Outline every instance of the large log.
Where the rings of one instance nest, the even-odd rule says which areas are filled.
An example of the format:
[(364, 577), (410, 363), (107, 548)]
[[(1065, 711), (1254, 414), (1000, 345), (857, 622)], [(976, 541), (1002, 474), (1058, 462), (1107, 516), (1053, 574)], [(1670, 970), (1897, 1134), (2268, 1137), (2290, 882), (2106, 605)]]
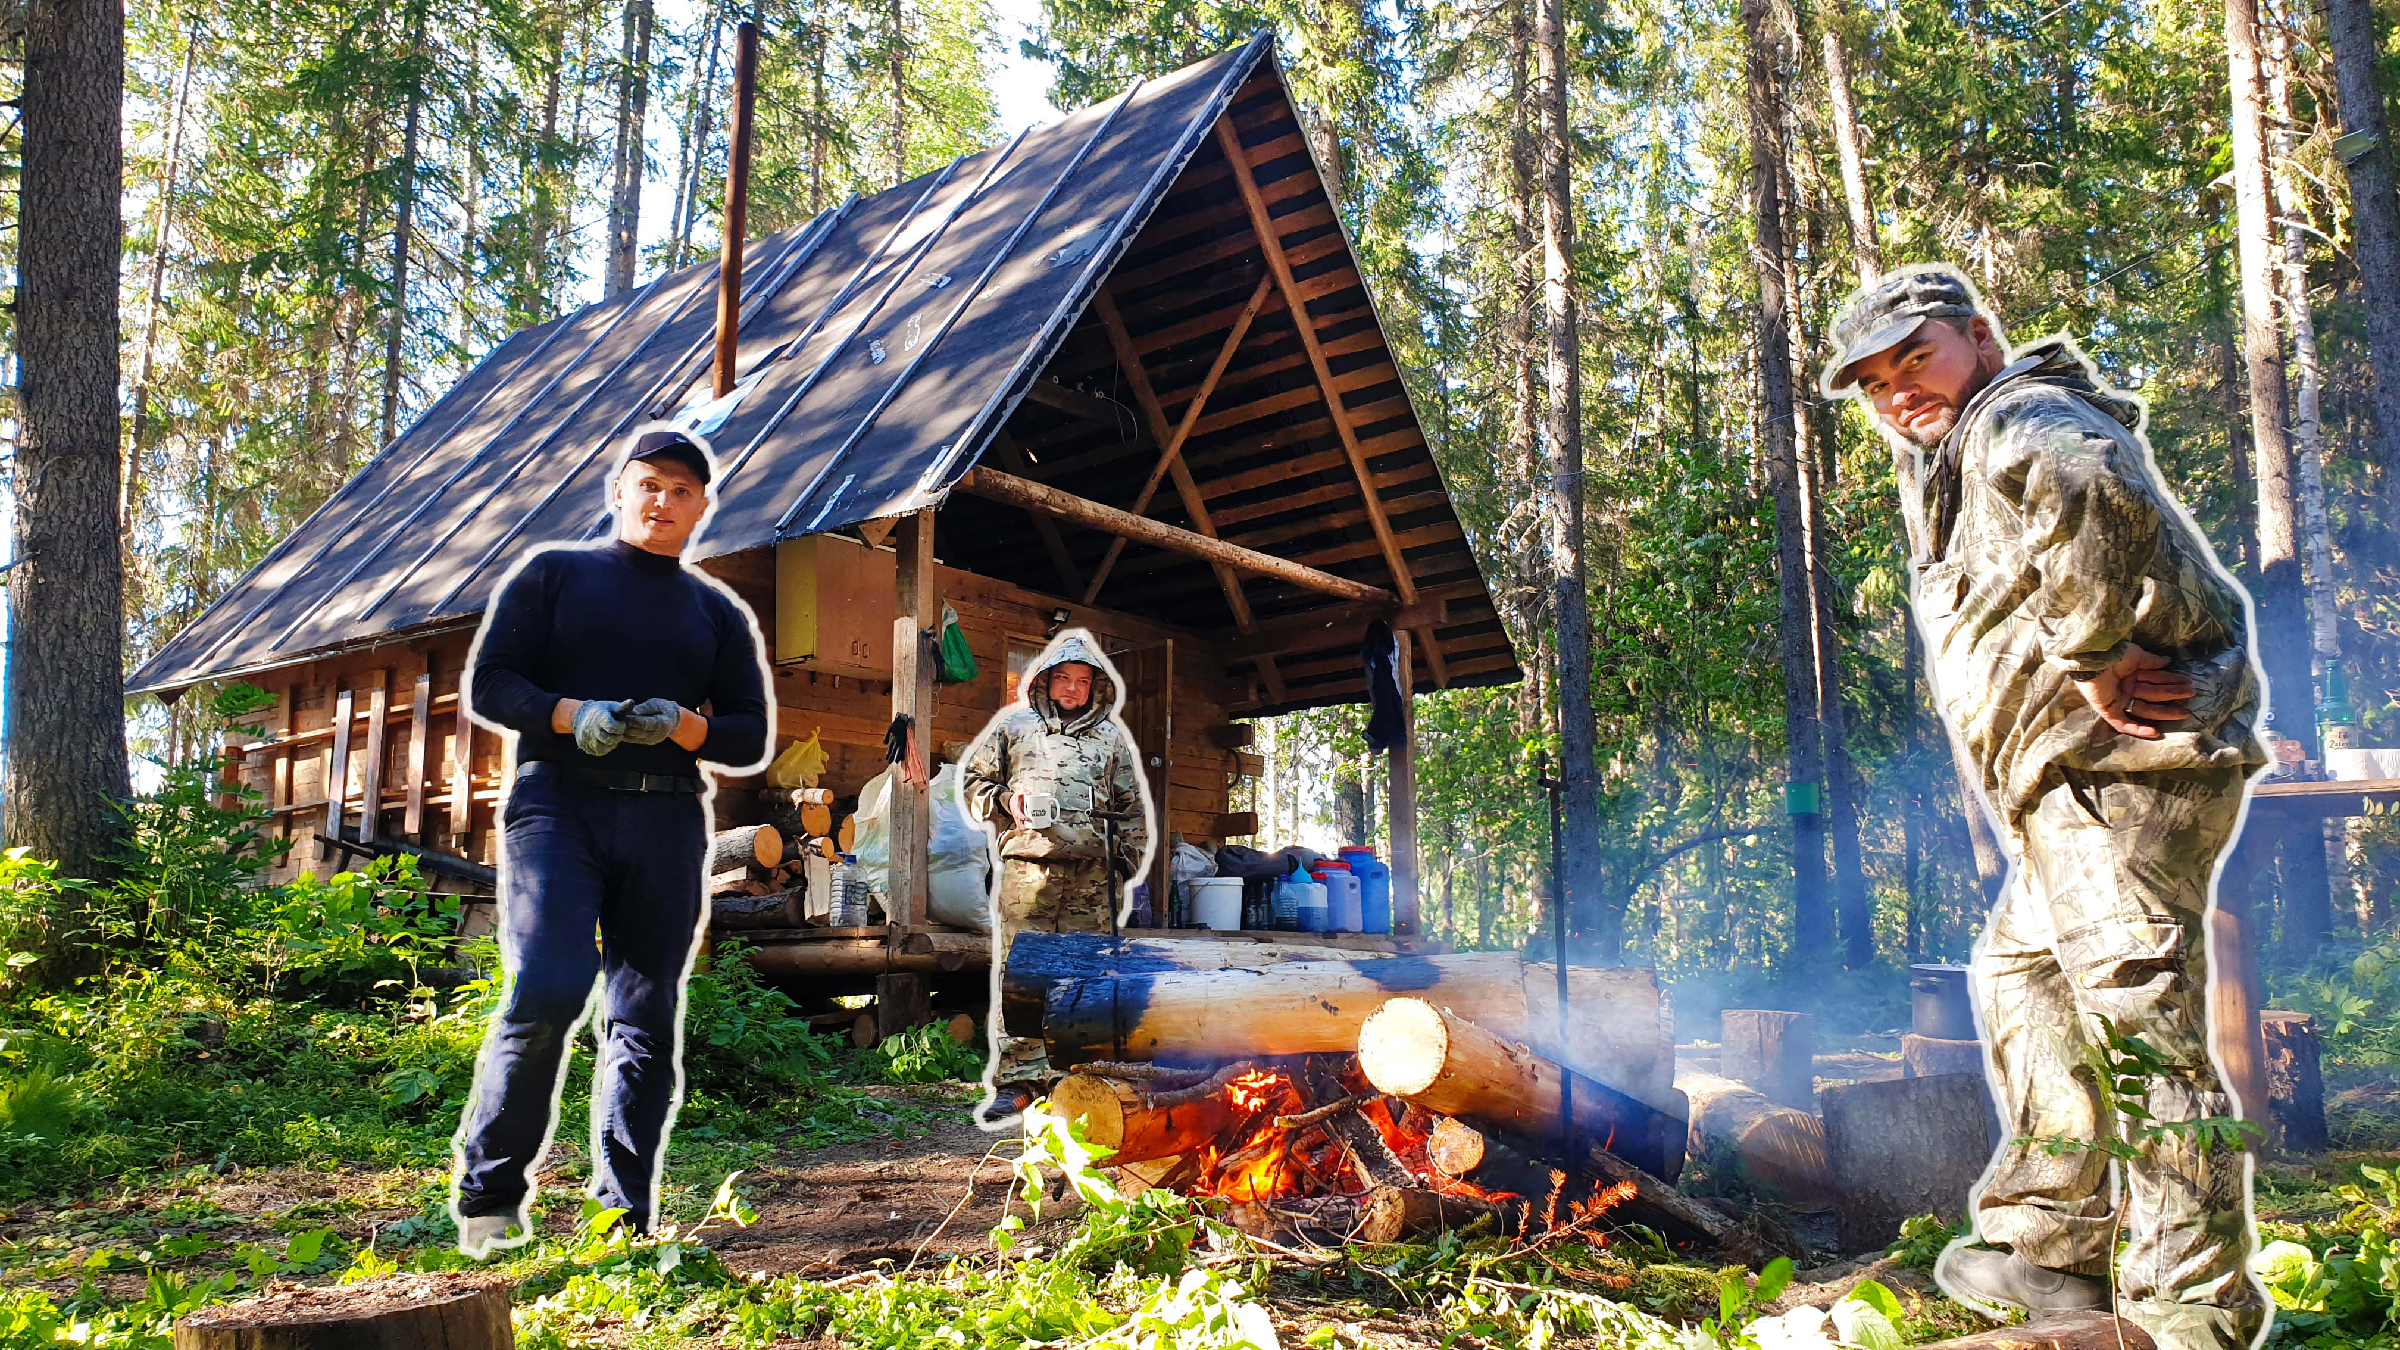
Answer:
[(1823, 1127), (1815, 1116), (1776, 1104), (1748, 1085), (1715, 1075), (1688, 1072), (1677, 1079), (1689, 1102), (1688, 1152), (1710, 1166), (1731, 1166), (1737, 1178), (1762, 1196), (1804, 1210), (1832, 1208), (1838, 1193), (1827, 1157)]
[(1413, 996), (1388, 999), (1365, 1020), (1358, 1033), (1359, 1068), (1378, 1090), (1436, 1111), (1544, 1143), (1544, 1150), (1602, 1148), (1661, 1178), (1678, 1175), (1684, 1161), (1686, 1122), (1681, 1112), (1669, 1114), (1570, 1070), (1455, 1013)]
[(1284, 962), (1262, 966), (1064, 980), (1052, 985), (1041, 1026), (1051, 1063), (1064, 1066), (1099, 1059), (1205, 1063), (1236, 1056), (1350, 1052), (1367, 1017), (1394, 996), (1414, 995), (1654, 1107), (1671, 1102), (1673, 1051), (1654, 971), (1570, 967), (1570, 1009), (1564, 1053), (1556, 1014), (1555, 967), (1522, 964), (1508, 952), (1463, 955)]
[(1813, 1016), (1787, 1011), (1725, 1009), (1721, 1015), (1721, 1076), (1750, 1086), (1778, 1106), (1808, 1111), (1815, 1109)]
[(253, 1299), (199, 1309), (177, 1322), (173, 1334), (174, 1350), (419, 1350), (438, 1346), (450, 1350), (509, 1350), (514, 1345), (508, 1281), (498, 1277), (456, 1274), (395, 1275), (345, 1286), (274, 1285)]
[(2046, 1313), (2022, 1324), (1997, 1328), (1921, 1346), (1917, 1350), (2155, 1350), (2154, 1340), (2134, 1322), (2122, 1320), (2100, 1310)]
[(719, 832), (712, 837), (708, 869), (710, 875), (752, 866), (772, 869), (784, 860), (785, 847), (783, 837), (773, 826), (761, 824), (737, 827)]
[(1839, 1226), (1841, 1250), (1855, 1255), (1890, 1243), (1907, 1217), (1930, 1212), (1950, 1222), (1964, 1216), (1970, 1191), (1992, 1157), (1992, 1107), (1982, 1075), (1947, 1075), (1860, 1083), (1828, 1088), (1822, 1095), (1827, 1156), (1840, 1188)]
[(1221, 1092), (1153, 1107), (1139, 1085), (1122, 1079), (1085, 1074), (1068, 1074), (1053, 1088), (1050, 1100), (1052, 1113), (1081, 1122), (1087, 1142), (1111, 1151), (1102, 1161), (1109, 1165), (1152, 1161), (1195, 1151), (1216, 1140), (1232, 1123), (1233, 1109)]
[(1292, 961), (1318, 961), (1327, 958), (1328, 948), (1270, 941), (1149, 938), (1111, 938), (1103, 934), (1027, 932), (1011, 943), (1007, 965), (1002, 974), (1000, 1001), (1004, 1028), (1011, 1036), (1041, 1037), (1048, 990), (1062, 981), (1164, 973), (1264, 967)]
[(1985, 1069), (1981, 1041), (1927, 1037), (1910, 1032), (1902, 1036), (1903, 1077), (1931, 1077), (1949, 1074), (1984, 1075)]

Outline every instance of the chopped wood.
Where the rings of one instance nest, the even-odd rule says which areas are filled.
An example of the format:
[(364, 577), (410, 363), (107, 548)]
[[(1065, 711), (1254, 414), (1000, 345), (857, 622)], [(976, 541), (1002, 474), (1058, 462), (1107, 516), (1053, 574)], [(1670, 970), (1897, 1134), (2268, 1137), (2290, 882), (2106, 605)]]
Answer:
[(1367, 1093), (1355, 1096), (1348, 1096), (1296, 1115), (1278, 1115), (1272, 1122), (1275, 1128), (1288, 1131), (1303, 1129), (1320, 1123), (1340, 1113), (1353, 1110), (1371, 1098)]
[(1497, 1230), (1504, 1234), (1515, 1231), (1515, 1216), (1522, 1213), (1522, 1207), (1501, 1205), (1479, 1198), (1438, 1192), (1425, 1188), (1384, 1186), (1370, 1192), (1353, 1235), (1358, 1241), (1373, 1244), (1391, 1244), (1412, 1236), (1445, 1231), (1457, 1232), (1485, 1218), (1492, 1219)]
[(1234, 1108), (1218, 1091), (1170, 1102), (1146, 1096), (1134, 1082), (1078, 1073), (1063, 1077), (1052, 1090), (1050, 1101), (1054, 1113), (1081, 1124), (1086, 1141), (1110, 1151), (1106, 1160), (1112, 1164), (1149, 1161), (1197, 1151), (1212, 1143), (1234, 1122)]
[(1540, 1205), (1565, 1188), (1569, 1179), (1565, 1170), (1530, 1156), (1453, 1117), (1438, 1120), (1427, 1140), (1427, 1155), (1434, 1169), (1444, 1176), (1469, 1183), (1484, 1190), (1515, 1193)]
[(1452, 1012), (1415, 997), (1391, 998), (1365, 1020), (1358, 1033), (1358, 1066), (1377, 1089), (1434, 1110), (1535, 1140), (1560, 1141), (1573, 1148), (1598, 1145), (1663, 1176), (1681, 1172), (1687, 1126), (1680, 1114), (1670, 1115), (1565, 1068), (1521, 1044), (1504, 1039)]
[(786, 929), (800, 927), (805, 892), (798, 890), (783, 890), (765, 894), (713, 896), (710, 903), (710, 927), (712, 931), (756, 929)]
[(712, 874), (750, 867), (772, 868), (782, 862), (785, 854), (783, 837), (773, 826), (761, 824), (740, 826), (716, 833), (712, 839), (708, 871)]
[(1179, 1105), (1216, 1095), (1236, 1079), (1255, 1070), (1255, 1065), (1248, 1061), (1241, 1061), (1225, 1067), (1196, 1084), (1151, 1094), (1146, 1101), (1153, 1109)]
[(1650, 1225), (1672, 1240), (1702, 1241), (1745, 1263), (1768, 1258), (1731, 1217), (1681, 1194), (1656, 1176), (1602, 1149), (1593, 1149), (1584, 1161), (1584, 1167), (1609, 1187), (1631, 1187), (1625, 1206), (1627, 1216)]

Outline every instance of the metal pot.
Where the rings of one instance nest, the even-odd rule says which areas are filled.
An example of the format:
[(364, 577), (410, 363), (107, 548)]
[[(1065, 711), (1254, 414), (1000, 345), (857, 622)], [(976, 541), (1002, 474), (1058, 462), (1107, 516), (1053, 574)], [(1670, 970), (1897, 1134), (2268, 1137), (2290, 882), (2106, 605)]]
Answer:
[(1969, 1041), (1977, 1039), (1969, 988), (1967, 967), (1959, 965), (1921, 964), (1911, 966), (1912, 1030), (1916, 1035), (1936, 1039)]

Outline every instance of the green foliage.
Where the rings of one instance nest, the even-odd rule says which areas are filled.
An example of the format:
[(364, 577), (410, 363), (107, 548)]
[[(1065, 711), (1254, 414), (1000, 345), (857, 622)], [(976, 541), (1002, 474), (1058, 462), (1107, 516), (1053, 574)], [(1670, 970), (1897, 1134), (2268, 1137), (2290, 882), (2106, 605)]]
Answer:
[(2017, 1142), (2039, 1147), (2054, 1157), (2095, 1150), (2123, 1163), (2139, 1159), (2160, 1142), (2179, 1137), (2198, 1150), (2244, 1151), (2252, 1136), (2264, 1137), (2258, 1125), (2228, 1116), (2186, 1121), (2159, 1121), (2149, 1109), (2150, 1084), (2176, 1071), (2177, 1065), (2139, 1035), (2123, 1031), (2112, 1019), (2094, 1018), (2101, 1042), (2085, 1046), (2086, 1072), (2096, 1089), (2103, 1119), (2116, 1122), (2117, 1129), (2097, 1140), (2059, 1136), (2028, 1137)]
[(1907, 1269), (1932, 1270), (1941, 1254), (1953, 1240), (1969, 1231), (1963, 1223), (1955, 1227), (1935, 1214), (1923, 1214), (1903, 1220), (1897, 1240), (1888, 1246), (1885, 1253)]
[(2330, 1225), (2277, 1226), (2289, 1235), (2262, 1245), (2252, 1262), (2278, 1308), (2275, 1341), (2325, 1347), (2362, 1342), (2387, 1344), (2400, 1335), (2400, 1249), (2393, 1237), (2400, 1228), (2400, 1181), (2391, 1169), (2363, 1164), (2358, 1172), (2367, 1185), (2342, 1184), (2334, 1194), (2350, 1208)]
[(882, 1040), (875, 1049), (883, 1081), (900, 1084), (952, 1081), (972, 1082), (980, 1080), (984, 1070), (984, 1058), (974, 1047), (951, 1040), (943, 1023), (928, 1023)]

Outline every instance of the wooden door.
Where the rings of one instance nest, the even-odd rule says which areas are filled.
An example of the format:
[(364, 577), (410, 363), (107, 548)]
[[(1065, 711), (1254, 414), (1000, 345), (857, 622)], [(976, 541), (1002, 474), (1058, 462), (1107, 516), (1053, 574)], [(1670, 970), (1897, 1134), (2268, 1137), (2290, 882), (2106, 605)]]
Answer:
[(1123, 719), (1131, 734), (1149, 790), (1154, 842), (1151, 865), (1143, 879), (1149, 887), (1154, 923), (1164, 927), (1168, 913), (1168, 883), (1171, 752), (1173, 717), (1174, 650), (1172, 639), (1108, 651), (1124, 683)]

